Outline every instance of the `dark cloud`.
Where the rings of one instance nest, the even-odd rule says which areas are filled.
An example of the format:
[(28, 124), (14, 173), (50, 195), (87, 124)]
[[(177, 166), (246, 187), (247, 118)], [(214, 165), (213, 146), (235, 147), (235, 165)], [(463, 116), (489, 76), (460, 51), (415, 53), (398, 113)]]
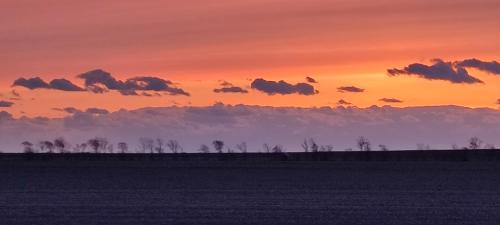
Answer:
[(232, 86), (232, 84), (228, 83), (229, 85), (225, 84), (227, 85), (222, 84), (223, 86), (224, 87), (214, 89), (213, 91), (216, 93), (240, 93), (245, 94), (243, 93), (248, 93), (248, 91), (240, 87), (236, 86)]
[(383, 99), (379, 99), (379, 101), (389, 103), (402, 103), (403, 101), (398, 99), (392, 98), (381, 98)]
[(13, 102), (5, 101), (0, 101), (0, 108), (8, 108), (14, 105), (14, 104)]
[(448, 81), (454, 83), (464, 83), (469, 84), (478, 83), (482, 83), (484, 82), (470, 75), (464, 67), (458, 64), (449, 62), (445, 62), (439, 59), (435, 59), (437, 60), (433, 60), (433, 64), (430, 66), (418, 63), (411, 64), (406, 67), (402, 69), (397, 69), (397, 68), (386, 70), (390, 76), (409, 75), (414, 75), (423, 78), (431, 80), (443, 80)]
[(86, 113), (94, 114), (103, 115), (109, 114), (109, 111), (105, 109), (95, 108), (88, 108), (86, 111)]
[(49, 84), (42, 79), (38, 77), (34, 77), (36, 78), (24, 79), (26, 78), (20, 78), (14, 81), (13, 86), (19, 86), (27, 88), (31, 90), (38, 89), (51, 89), (65, 91), (84, 91), (84, 89), (79, 87), (68, 80), (64, 79), (56, 79), (52, 80)]
[(308, 77), (305, 78), (308, 83), (319, 83), (313, 78), (308, 76)]
[(137, 77), (122, 81), (116, 79), (109, 73), (105, 71), (99, 69), (91, 71), (78, 75), (78, 78), (85, 79), (85, 85), (89, 91), (96, 93), (102, 93), (108, 90), (115, 90), (119, 92), (124, 95), (138, 95), (135, 91), (150, 91), (165, 92), (171, 95), (181, 95), (190, 96), (190, 94), (179, 88), (173, 87), (173, 83), (170, 81), (155, 77), (147, 76)]
[(343, 86), (336, 89), (340, 92), (348, 92), (359, 93), (364, 92), (364, 89), (353, 86)]
[[(78, 75), (77, 77), (82, 79), (85, 80), (85, 85), (86, 87), (90, 87), (90, 90), (95, 92), (98, 93), (102, 93), (98, 91), (94, 91), (94, 87), (98, 85), (104, 85), (107, 89), (114, 90), (124, 90), (125, 86), (123, 82), (117, 80), (109, 73), (100, 69), (96, 69), (98, 70), (94, 70)], [(101, 86), (98, 90), (102, 90)]]
[(496, 61), (489, 61), (491, 62), (482, 61), (478, 59), (472, 58), (473, 59), (468, 59), (455, 63), (459, 66), (469, 68), (474, 68), (493, 74), (499, 75), (500, 73), (500, 64)]
[(497, 99), (496, 104), (499, 104), (500, 106), (500, 99)]
[(28, 79), (22, 78), (20, 78), (14, 81), (13, 86), (19, 86), (27, 88), (31, 90), (43, 88), (47, 88), (48, 89), (50, 87), (49, 84), (48, 84), (39, 77), (36, 77)]
[(340, 99), (337, 103), (337, 105), (351, 105), (353, 104), (349, 102), (344, 100), (345, 99)]
[(290, 94), (312, 95), (320, 93), (312, 85), (305, 83), (290, 84), (282, 80), (278, 81), (279, 82), (266, 80), (259, 78), (254, 80), (251, 84), (251, 88), (261, 91), (270, 95), (279, 94), (283, 95)]
[(49, 84), (51, 89), (59, 90), (64, 91), (84, 91), (84, 89), (80, 87), (79, 87), (68, 80), (64, 79), (54, 79)]

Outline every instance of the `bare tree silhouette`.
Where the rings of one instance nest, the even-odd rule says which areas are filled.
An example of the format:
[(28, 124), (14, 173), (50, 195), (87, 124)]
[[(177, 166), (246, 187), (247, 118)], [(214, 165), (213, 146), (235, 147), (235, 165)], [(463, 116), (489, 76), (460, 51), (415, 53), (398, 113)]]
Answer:
[(210, 153), (210, 150), (208, 146), (204, 144), (202, 144), (198, 150), (200, 153)]
[(246, 142), (242, 142), (242, 143), (236, 145), (236, 148), (242, 153), (247, 153), (247, 146)]
[(152, 154), (154, 153), (154, 140), (149, 138), (140, 138), (139, 140), (140, 148), (142, 151), (142, 153), (144, 153), (148, 152)]
[(285, 151), (283, 147), (284, 146), (278, 145), (277, 145), (273, 147), (272, 150), (273, 153), (283, 153)]
[(220, 140), (214, 140), (212, 143), (214, 147), (214, 148), (217, 152), (218, 153), (223, 153), (224, 142)]
[(74, 151), (77, 153), (81, 153), (85, 152), (88, 145), (87, 143), (81, 143), (83, 144), (78, 144), (74, 147)]
[(94, 153), (97, 154), (106, 150), (108, 150), (108, 146), (109, 144), (108, 140), (104, 138), (97, 137), (95, 138), (89, 139), (87, 142), (88, 146), (90, 146)]
[(301, 143), (301, 146), (304, 150), (304, 152), (309, 152), (309, 143), (307, 139), (303, 139), (305, 140)]
[(54, 144), (50, 141), (41, 141), (39, 144), (40, 151), (43, 152), (52, 153), (54, 148)]
[(182, 152), (182, 148), (178, 142), (177, 140), (170, 140), (167, 142), (167, 146), (171, 152), (175, 154), (178, 153)]
[(469, 149), (474, 150), (480, 149), (482, 145), (483, 141), (477, 137), (471, 137), (469, 140)]
[(388, 149), (386, 145), (380, 144), (379, 145), (379, 149), (382, 151), (388, 151)]
[(54, 144), (55, 148), (60, 152), (58, 153), (66, 153), (66, 149), (70, 146), (69, 145), (64, 138), (61, 137), (54, 140)]
[(117, 146), (119, 150), (119, 152), (123, 154), (128, 152), (128, 144), (125, 142), (119, 142)]
[(357, 146), (360, 151), (371, 151), (371, 145), (369, 141), (366, 137), (362, 136), (357, 139)]
[(317, 153), (318, 151), (319, 153), (319, 147), (318, 145), (313, 138), (310, 138), (309, 140), (311, 152)]
[(264, 145), (263, 143), (263, 148), (265, 153), (271, 153), (272, 152), (272, 148), (269, 144), (265, 143)]
[(33, 146), (34, 146), (31, 142), (27, 141), (23, 141), (25, 142), (22, 142), (23, 148), (23, 152), (26, 153), (33, 153), (35, 152)]
[(155, 151), (159, 154), (163, 154), (165, 151), (166, 145), (164, 140), (160, 138), (157, 138), (156, 141)]

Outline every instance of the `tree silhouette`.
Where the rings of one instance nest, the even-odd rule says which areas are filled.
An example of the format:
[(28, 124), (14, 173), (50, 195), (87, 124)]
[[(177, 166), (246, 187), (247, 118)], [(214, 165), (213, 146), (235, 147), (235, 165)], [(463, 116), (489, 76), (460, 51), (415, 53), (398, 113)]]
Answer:
[(246, 142), (242, 142), (242, 143), (236, 145), (236, 148), (242, 153), (247, 153), (247, 146)]
[(139, 143), (140, 141), (140, 147), (142, 151), (142, 153), (148, 152), (152, 154), (154, 153), (154, 140), (149, 138), (140, 138)]
[(379, 149), (382, 151), (388, 151), (388, 149), (386, 145), (380, 144), (379, 145)]
[(204, 144), (202, 144), (198, 150), (200, 153), (210, 153), (210, 150), (208, 146)]
[(302, 142), (301, 146), (304, 150), (304, 152), (309, 152), (309, 143), (307, 139), (304, 139), (303, 144)]
[(24, 147), (23, 152), (26, 153), (34, 153), (33, 143), (32, 145), (32, 143), (28, 141), (24, 141), (23, 143), (22, 141), (23, 149)]
[(128, 144), (124, 142), (119, 142), (117, 146), (120, 152), (121, 153), (123, 154), (128, 152)]
[(94, 153), (97, 154), (106, 150), (108, 150), (108, 147), (109, 143), (107, 139), (103, 138), (96, 137), (96, 138), (89, 139), (87, 142), (88, 146), (90, 146)]
[(223, 153), (224, 142), (220, 140), (214, 140), (212, 143), (214, 147), (214, 148), (217, 152), (218, 153)]
[(39, 147), (41, 151), (41, 152), (45, 152), (45, 151), (49, 153), (52, 153), (54, 148), (54, 144), (50, 141), (42, 141), (39, 143)]
[(319, 153), (319, 147), (318, 145), (313, 138), (310, 138), (309, 140), (311, 152), (317, 153), (318, 151)]
[(60, 153), (65, 153), (67, 148), (68, 148), (69, 144), (66, 142), (64, 138), (61, 137), (54, 140), (54, 146), (59, 152)]
[(156, 141), (155, 151), (159, 154), (163, 154), (165, 151), (165, 141), (163, 139), (159, 138), (157, 138)]
[(482, 140), (477, 137), (471, 137), (469, 140), (469, 149), (476, 150), (481, 148), (483, 142), (482, 141)]
[(368, 139), (363, 136), (362, 136), (357, 139), (357, 146), (360, 151), (371, 151), (371, 145)]
[(170, 140), (167, 142), (167, 146), (171, 152), (175, 154), (180, 152), (182, 151), (182, 147), (180, 145), (177, 140)]

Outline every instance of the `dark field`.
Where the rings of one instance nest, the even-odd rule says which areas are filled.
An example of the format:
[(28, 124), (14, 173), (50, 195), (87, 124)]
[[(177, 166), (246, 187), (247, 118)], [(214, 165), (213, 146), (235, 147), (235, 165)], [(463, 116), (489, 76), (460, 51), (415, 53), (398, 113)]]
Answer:
[(198, 155), (177, 157), (71, 155), (45, 156), (0, 155), (0, 224), (20, 224), (24, 225), (47, 224), (258, 224), (428, 224), (436, 225), (465, 224), (498, 224), (500, 220), (500, 162), (485, 159), (497, 159), (495, 153), (490, 158), (458, 152), (448, 153), (449, 157), (397, 157), (393, 155), (361, 155), (343, 158), (333, 155), (292, 160), (294, 157), (268, 156), (208, 156)]

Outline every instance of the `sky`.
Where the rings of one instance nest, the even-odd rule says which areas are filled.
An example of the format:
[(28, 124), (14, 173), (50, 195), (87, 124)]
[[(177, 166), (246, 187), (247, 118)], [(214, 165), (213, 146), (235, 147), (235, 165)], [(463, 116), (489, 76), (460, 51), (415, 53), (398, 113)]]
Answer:
[(500, 67), (500, 30), (500, 2), (496, 0), (382, 0), (378, 1), (364, 0), (189, 0), (180, 1), (160, 0), (44, 0), (2, 0), (0, 4), (0, 111), (14, 119), (32, 118), (61, 119), (75, 116), (66, 109), (99, 109), (114, 112), (121, 110), (131, 111), (154, 107), (210, 107), (215, 104), (305, 108), (336, 107), (351, 107), (364, 108), (388, 105), (396, 108), (444, 106), (499, 109)]

